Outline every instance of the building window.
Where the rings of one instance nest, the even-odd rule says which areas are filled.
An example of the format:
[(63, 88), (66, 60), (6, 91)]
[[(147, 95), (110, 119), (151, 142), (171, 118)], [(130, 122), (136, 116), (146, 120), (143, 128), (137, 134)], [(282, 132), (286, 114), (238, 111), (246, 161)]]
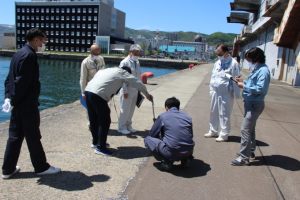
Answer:
[(51, 28), (54, 28), (54, 24), (52, 23), (50, 24)]
[(89, 38), (87, 41), (87, 44), (91, 44), (91, 40)]
[(17, 27), (20, 27), (20, 23), (17, 23)]
[(88, 24), (88, 29), (91, 29), (92, 26), (90, 25), (92, 24)]
[(91, 36), (91, 32), (88, 32), (87, 35), (89, 38)]
[(31, 16), (31, 20), (33, 21), (34, 20), (34, 16)]
[(58, 31), (55, 32), (57, 37), (59, 35), (59, 31)]
[(60, 51), (64, 51), (64, 49), (62, 45), (60, 48)]
[(30, 9), (28, 7), (26, 10), (26, 13), (30, 13)]
[(31, 13), (35, 13), (35, 9), (33, 8), (31, 8)]
[(53, 36), (54, 31), (52, 31), (51, 30), (50, 35)]
[(66, 51), (68, 52), (69, 51), (69, 47), (66, 47), (65, 50)]
[(66, 16), (66, 20), (69, 21), (70, 19), (70, 17), (68, 16)]
[(91, 21), (92, 17), (90, 16), (88, 16), (88, 21)]
[(71, 26), (71, 28), (75, 28), (75, 24), (72, 23)]
[(22, 8), (22, 13), (25, 13), (25, 8)]
[(74, 31), (71, 31), (71, 36), (74, 36), (75, 35)]
[(85, 30), (86, 26), (85, 24), (84, 24), (82, 24), (82, 28), (84, 28)]
[(93, 27), (95, 29), (97, 29), (97, 24), (94, 24)]
[(56, 44), (60, 43), (59, 42), (58, 38), (56, 38), (55, 41)]
[(56, 13), (60, 13), (60, 9), (58, 8), (56, 8)]
[(28, 16), (26, 16), (26, 20), (30, 20), (30, 17)]
[(35, 24), (33, 23), (31, 23), (31, 27), (34, 28), (35, 26)]
[(68, 24), (66, 24), (66, 28), (69, 28), (71, 26)]
[(77, 16), (77, 21), (80, 21), (80, 16)]
[(71, 44), (74, 44), (74, 39), (71, 39)]
[(41, 16), (41, 20), (44, 21), (44, 16)]
[(64, 20), (64, 16), (62, 14), (61, 19), (63, 22)]
[(80, 37), (78, 36), (80, 36), (80, 32), (78, 30), (76, 33), (76, 36)]
[(18, 15), (17, 18), (17, 20), (20, 20), (21, 16)]
[(86, 21), (86, 16), (83, 16), (82, 19), (84, 21)]
[(94, 21), (97, 21), (97, 16), (94, 16)]
[(81, 13), (81, 8), (77, 8), (77, 13)]
[(82, 36), (86, 36), (86, 33), (84, 32), (82, 32)]
[(77, 24), (77, 28), (80, 28), (80, 24)]
[(51, 13), (54, 13), (54, 8), (51, 8)]
[(79, 47), (76, 47), (76, 52), (79, 52)]
[(66, 31), (66, 36), (69, 36), (69, 31)]
[(75, 13), (76, 12), (74, 7), (73, 9), (72, 7), (72, 13)]
[(49, 16), (46, 16), (46, 20), (48, 21), (49, 20)]
[(19, 13), (21, 11), (20, 8), (17, 8), (17, 13)]
[(89, 8), (88, 11), (88, 13), (92, 13), (92, 8)]
[(60, 43), (63, 44), (64, 43), (64, 39), (60, 39)]
[(23, 20), (25, 20), (25, 16), (23, 14), (22, 19)]
[(72, 21), (75, 21), (75, 16), (72, 16)]
[(85, 44), (85, 39), (82, 39), (81, 43), (84, 44)]
[(56, 16), (56, 20), (59, 21), (60, 20), (60, 16)]
[(35, 17), (36, 20), (40, 20), (40, 17), (38, 16)]
[(71, 52), (74, 52), (74, 47), (71, 47)]
[(56, 23), (55, 26), (57, 28), (59, 28), (59, 23)]
[(64, 24), (63, 23), (60, 25), (62, 29), (63, 27), (64, 29)]
[(65, 9), (63, 8), (61, 8), (61, 13), (65, 13)]
[(76, 44), (80, 44), (80, 40), (78, 39), (76, 39)]
[(69, 39), (68, 38), (64, 41), (68, 44), (69, 43)]
[(96, 36), (97, 35), (96, 32), (93, 32), (93, 36)]
[(94, 8), (94, 13), (98, 13), (98, 8)]
[(67, 8), (66, 13), (70, 13), (70, 8)]
[(54, 20), (54, 16), (52, 14), (51, 16), (51, 20)]
[(83, 13), (86, 13), (86, 8), (83, 8)]

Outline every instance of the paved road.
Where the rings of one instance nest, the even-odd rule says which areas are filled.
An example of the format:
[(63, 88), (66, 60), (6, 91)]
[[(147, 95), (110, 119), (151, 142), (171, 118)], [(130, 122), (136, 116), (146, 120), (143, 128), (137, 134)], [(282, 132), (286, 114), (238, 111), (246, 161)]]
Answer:
[(256, 152), (257, 160), (250, 166), (236, 167), (229, 164), (239, 149), (240, 136), (239, 131), (242, 119), (243, 105), (242, 100), (236, 101), (232, 117), (232, 134), (227, 143), (218, 143), (211, 139), (204, 138), (203, 134), (207, 132), (208, 126), (209, 103), (208, 90), (209, 76), (206, 76), (192, 98), (184, 108), (193, 118), (196, 145), (194, 154), (196, 159), (189, 170), (183, 170), (176, 168), (169, 173), (160, 171), (152, 164), (156, 162), (153, 158), (148, 160), (135, 178), (127, 188), (126, 193), (130, 200), (140, 200), (183, 199), (187, 200), (202, 199), (216, 200), (223, 199), (292, 199), (300, 199), (300, 116), (300, 88), (293, 88), (284, 84), (275, 81), (271, 84), (269, 95), (266, 99), (266, 108), (259, 120), (257, 126), (257, 134), (258, 148)]

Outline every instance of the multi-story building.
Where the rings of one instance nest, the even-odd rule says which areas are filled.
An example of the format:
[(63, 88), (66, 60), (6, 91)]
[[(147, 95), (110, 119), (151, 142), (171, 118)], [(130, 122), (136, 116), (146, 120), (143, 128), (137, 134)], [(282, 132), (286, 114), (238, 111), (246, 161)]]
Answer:
[(193, 42), (181, 41), (173, 41), (172, 44), (173, 45), (177, 47), (190, 47), (195, 49), (195, 52), (189, 56), (191, 58), (189, 59), (200, 60), (206, 60), (208, 59), (207, 52), (208, 44), (204, 41), (201, 40), (201, 42), (198, 40), (197, 40)]
[(47, 49), (53, 51), (80, 52), (87, 52), (92, 43), (96, 42), (96, 36), (111, 36), (118, 39), (124, 38), (125, 26), (125, 13), (119, 10), (114, 8), (114, 0), (33, 0), (30, 2), (15, 2), (16, 24), (16, 44), (17, 48), (21, 48), (25, 43), (24, 37), (27, 30), (36, 27), (44, 30), (47, 32), (48, 40)]
[(240, 56), (242, 66), (243, 64), (245, 52), (252, 47), (258, 47), (265, 51), (266, 59), (266, 63), (271, 71), (272, 78), (284, 81), (292, 85), (300, 86), (300, 39), (300, 28), (299, 24), (300, 18), (300, 14), (299, 10), (300, 4), (300, 0), (234, 0), (234, 2), (230, 4), (232, 12), (226, 20), (230, 23), (239, 23), (244, 24), (241, 34), (235, 38), (233, 50), (234, 56)]

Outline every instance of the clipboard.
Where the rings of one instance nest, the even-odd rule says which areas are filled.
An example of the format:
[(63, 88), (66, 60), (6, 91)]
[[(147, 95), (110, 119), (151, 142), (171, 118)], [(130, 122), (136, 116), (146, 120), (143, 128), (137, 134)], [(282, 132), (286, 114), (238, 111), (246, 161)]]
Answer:
[(144, 100), (145, 98), (141, 93), (139, 90), (137, 97), (136, 106), (139, 108)]

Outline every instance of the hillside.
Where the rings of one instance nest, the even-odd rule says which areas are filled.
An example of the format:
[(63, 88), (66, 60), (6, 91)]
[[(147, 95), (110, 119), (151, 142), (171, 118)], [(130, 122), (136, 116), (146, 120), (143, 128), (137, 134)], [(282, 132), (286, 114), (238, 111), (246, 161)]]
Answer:
[[(202, 36), (208, 43), (209, 45), (213, 46), (220, 43), (224, 43), (230, 45), (232, 45), (234, 38), (238, 34), (217, 32), (209, 35), (201, 33), (193, 32), (181, 32), (183, 31), (177, 32), (169, 32), (159, 31), (159, 36), (168, 38), (168, 35), (176, 34), (177, 36), (177, 40), (182, 41), (194, 41), (195, 36), (198, 35)], [(139, 36), (141, 36), (147, 39), (149, 39), (154, 38), (157, 33), (157, 31), (142, 30), (137, 30), (129, 28), (126, 27), (125, 32), (125, 37), (128, 38), (136, 38)]]

